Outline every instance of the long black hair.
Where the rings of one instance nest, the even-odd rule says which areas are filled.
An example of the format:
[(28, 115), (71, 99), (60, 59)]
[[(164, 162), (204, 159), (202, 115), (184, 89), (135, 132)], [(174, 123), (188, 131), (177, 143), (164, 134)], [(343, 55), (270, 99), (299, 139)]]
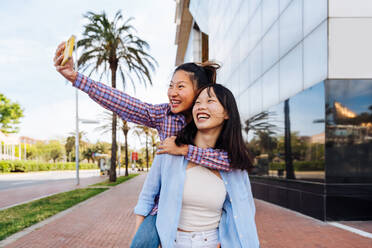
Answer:
[[(252, 159), (244, 143), (242, 135), (242, 128), (237, 105), (234, 97), (231, 91), (225, 87), (219, 84), (211, 84), (201, 89), (195, 99), (196, 99), (204, 89), (207, 89), (209, 97), (211, 94), (211, 90), (213, 90), (217, 98), (226, 111), (229, 118), (224, 121), (223, 127), (216, 142), (214, 149), (218, 149), (226, 151), (229, 157), (231, 168), (236, 169), (240, 169), (250, 171), (253, 167)], [(193, 120), (185, 126), (179, 133), (175, 141), (177, 145), (188, 144), (195, 145), (194, 142), (195, 137), (198, 130), (195, 124), (194, 120)]]

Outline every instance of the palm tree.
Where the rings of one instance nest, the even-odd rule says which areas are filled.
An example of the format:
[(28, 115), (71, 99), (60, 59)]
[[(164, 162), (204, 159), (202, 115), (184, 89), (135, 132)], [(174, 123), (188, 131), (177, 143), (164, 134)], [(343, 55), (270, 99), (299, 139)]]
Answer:
[(294, 169), (293, 166), (293, 162), (291, 145), (291, 141), (290, 122), (290, 116), (289, 99), (286, 99), (284, 103), (284, 107), (285, 127), (285, 137), (284, 135), (285, 142), (284, 140), (285, 146), (285, 151), (286, 171), (286, 178), (289, 179), (295, 179)]
[(151, 132), (151, 128), (147, 127), (148, 126), (136, 125), (135, 128), (134, 132), (140, 139), (141, 134), (145, 134), (145, 142), (146, 160), (146, 167), (148, 172), (149, 164), (149, 148), (148, 143), (149, 145), (148, 138), (149, 137)]
[(274, 122), (269, 118), (276, 116), (275, 112), (264, 111), (251, 117), (245, 121), (245, 125), (243, 129), (245, 132), (247, 136), (250, 131), (256, 132), (254, 133), (257, 134), (260, 132), (265, 132), (269, 134), (270, 135), (275, 134), (277, 129), (277, 125), (272, 123)]
[(154, 129), (150, 129), (150, 136), (152, 148), (152, 159), (154, 159), (156, 150), (156, 146), (157, 147), (159, 143), (158, 139), (159, 140), (158, 132)]
[(125, 154), (125, 176), (128, 176), (128, 149), (127, 136), (130, 129), (130, 127), (127, 121), (123, 120), (122, 119), (122, 124), (121, 128), (123, 132), (124, 136), (124, 140)]
[[(122, 22), (123, 17), (120, 10), (115, 15), (113, 20), (109, 21), (106, 16), (105, 12), (98, 14), (92, 12), (88, 12), (83, 16), (88, 19), (89, 23), (84, 26), (83, 38), (77, 42), (77, 47), (83, 50), (81, 55), (78, 60), (78, 67), (84, 71), (89, 68), (91, 68), (89, 76), (93, 73), (103, 69), (100, 78), (109, 71), (111, 74), (111, 84), (112, 88), (116, 88), (116, 74), (119, 69), (122, 80), (124, 90), (126, 85), (127, 79), (129, 79), (135, 89), (135, 82), (132, 75), (136, 76), (137, 82), (142, 83), (146, 86), (147, 82), (152, 85), (151, 75), (150, 70), (154, 71), (157, 64), (154, 58), (145, 51), (149, 49), (149, 44), (132, 33), (136, 30), (129, 22), (134, 18), (128, 18), (126, 21)], [(112, 150), (110, 174), (110, 181), (116, 181), (116, 153), (117, 149), (116, 138), (116, 134), (117, 118), (115, 113), (112, 117)]]
[[(125, 176), (128, 176), (128, 145), (127, 138), (130, 127), (128, 122), (124, 120), (121, 121), (123, 122), (117, 122), (117, 130), (119, 130), (123, 131), (124, 137), (125, 160), (125, 168), (126, 168), (125, 172)], [(104, 111), (100, 117), (101, 120), (102, 118), (103, 125), (96, 128), (97, 131), (101, 131), (102, 134), (107, 133), (112, 131), (112, 129), (111, 122), (113, 113), (108, 111)]]

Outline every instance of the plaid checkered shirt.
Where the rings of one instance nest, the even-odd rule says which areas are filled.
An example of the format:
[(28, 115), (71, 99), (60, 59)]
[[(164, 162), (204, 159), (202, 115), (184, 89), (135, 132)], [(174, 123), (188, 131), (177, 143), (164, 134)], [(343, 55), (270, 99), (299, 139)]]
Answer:
[[(163, 140), (171, 136), (176, 136), (177, 134), (186, 124), (185, 116), (182, 114), (173, 114), (168, 103), (162, 104), (153, 104), (145, 103), (123, 92), (91, 79), (78, 72), (77, 80), (73, 83), (73, 86), (85, 92), (96, 102), (105, 108), (115, 113), (124, 120), (157, 129), (160, 139)], [(228, 171), (230, 170), (230, 166), (227, 152), (222, 150), (207, 148), (200, 148), (192, 145), (188, 145), (188, 154), (184, 157), (189, 161), (213, 169)], [(151, 214), (156, 213), (158, 207), (155, 207)]]

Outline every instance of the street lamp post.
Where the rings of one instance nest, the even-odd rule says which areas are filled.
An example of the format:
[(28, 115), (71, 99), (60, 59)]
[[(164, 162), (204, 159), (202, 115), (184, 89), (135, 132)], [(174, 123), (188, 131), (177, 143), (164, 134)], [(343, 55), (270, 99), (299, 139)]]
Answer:
[(75, 152), (76, 170), (76, 185), (79, 185), (80, 182), (79, 177), (79, 126), (78, 105), (78, 90), (76, 87), (76, 128), (75, 145)]
[[(76, 121), (75, 125), (76, 125), (75, 144), (75, 152), (76, 172), (76, 185), (78, 185), (80, 184), (79, 173), (79, 121), (86, 124), (99, 124), (99, 121), (90, 120), (86, 119), (79, 119), (78, 110), (78, 90), (76, 87), (76, 117), (75, 121)], [(77, 62), (74, 62), (74, 67), (76, 71), (77, 69)], [(77, 58), (77, 52), (75, 48), (75, 58)]]
[(86, 119), (79, 119), (78, 110), (78, 89), (76, 89), (76, 125), (75, 144), (75, 152), (76, 170), (76, 185), (78, 185), (80, 184), (79, 173), (79, 121), (86, 124), (99, 124), (99, 121), (90, 120)]
[(80, 182), (79, 177), (79, 121), (84, 124), (99, 124), (99, 121), (84, 119), (79, 119), (78, 116), (78, 98), (76, 95), (76, 134), (75, 143), (76, 157), (75, 155), (76, 161), (76, 181), (78, 186)]

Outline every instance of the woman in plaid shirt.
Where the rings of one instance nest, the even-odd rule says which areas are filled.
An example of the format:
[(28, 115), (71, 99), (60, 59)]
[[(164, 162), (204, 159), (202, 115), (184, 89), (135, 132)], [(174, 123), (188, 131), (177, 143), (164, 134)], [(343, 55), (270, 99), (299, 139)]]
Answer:
[[(64, 66), (60, 65), (63, 58), (63, 53), (65, 46), (65, 42), (62, 42), (57, 48), (54, 59), (56, 70), (77, 88), (87, 93), (92, 99), (105, 108), (114, 112), (124, 120), (157, 129), (162, 143), (159, 147), (160, 151), (158, 153), (166, 153), (174, 155), (183, 155), (189, 161), (213, 169), (228, 171), (230, 170), (230, 165), (227, 152), (221, 150), (208, 148), (200, 148), (190, 145), (177, 146), (174, 141), (177, 134), (188, 123), (192, 120), (192, 115), (191, 110), (193, 102), (198, 90), (206, 85), (216, 82), (216, 72), (220, 65), (214, 63), (208, 62), (198, 65), (194, 63), (186, 63), (179, 66), (175, 69), (172, 79), (169, 85), (168, 92), (169, 103), (161, 104), (154, 104), (145, 103), (125, 93), (101, 83), (93, 80), (75, 71), (73, 67), (73, 61), (72, 57)], [(152, 219), (156, 219), (157, 206), (145, 222), (149, 222), (153, 227), (152, 231), (156, 233), (155, 225), (150, 223), (156, 223)], [(137, 217), (136, 224), (136, 230), (144, 219)], [(149, 229), (145, 237), (149, 237)]]

